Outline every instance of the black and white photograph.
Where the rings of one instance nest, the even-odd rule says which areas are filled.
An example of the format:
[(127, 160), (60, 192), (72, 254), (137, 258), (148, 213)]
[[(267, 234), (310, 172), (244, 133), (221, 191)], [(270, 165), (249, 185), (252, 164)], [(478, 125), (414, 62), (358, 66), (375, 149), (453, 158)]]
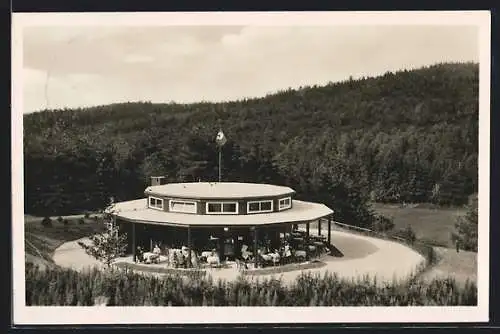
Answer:
[(489, 241), (490, 14), (486, 11), (456, 12), (407, 12), (29, 13), (13, 14), (12, 75), (13, 296), (15, 324), (105, 324), (272, 323), (469, 322), (488, 321)]

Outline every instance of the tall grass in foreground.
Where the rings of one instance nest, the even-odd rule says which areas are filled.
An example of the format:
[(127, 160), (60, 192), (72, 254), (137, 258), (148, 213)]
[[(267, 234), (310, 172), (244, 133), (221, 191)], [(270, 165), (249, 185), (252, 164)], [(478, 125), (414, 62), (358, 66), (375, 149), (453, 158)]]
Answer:
[(129, 270), (114, 269), (106, 272), (95, 269), (79, 273), (69, 269), (50, 269), (40, 270), (37, 266), (26, 265), (26, 305), (69, 305), (90, 306), (95, 304), (97, 300), (104, 299), (109, 306), (296, 306), (376, 306), (477, 305), (477, 289), (475, 284), (467, 282), (464, 286), (460, 286), (452, 279), (436, 279), (429, 282), (425, 282), (415, 279), (399, 283), (381, 284), (368, 277), (352, 280), (341, 279), (337, 275), (328, 273), (323, 276), (302, 273), (292, 284), (284, 284), (281, 280), (271, 279), (250, 281), (242, 277), (232, 282), (213, 281), (211, 277), (184, 277), (177, 275), (158, 277), (136, 273)]

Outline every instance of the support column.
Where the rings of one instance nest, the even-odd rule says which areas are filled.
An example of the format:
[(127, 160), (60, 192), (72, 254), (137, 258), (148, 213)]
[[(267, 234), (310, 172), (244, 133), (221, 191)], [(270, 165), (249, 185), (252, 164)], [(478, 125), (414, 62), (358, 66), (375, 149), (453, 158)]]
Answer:
[[(115, 236), (113, 237), (118, 237), (119, 235), (119, 229), (117, 225), (117, 220), (116, 215), (113, 215), (113, 223), (112, 223), (114, 230)], [(116, 253), (118, 257), (118, 245), (116, 245), (115, 250), (115, 255)]]
[(321, 236), (322, 219), (319, 219), (318, 222), (318, 236)]
[(222, 227), (219, 232), (219, 239), (218, 243), (219, 245), (219, 257), (222, 263), (223, 262), (225, 261), (224, 254), (225, 236), (224, 230)]
[(308, 261), (309, 257), (309, 246), (310, 228), (310, 224), (309, 220), (306, 224), (306, 258)]
[(280, 236), (280, 234), (281, 230), (279, 225), (275, 226), (276, 230), (275, 231), (275, 246), (278, 246), (274, 248), (279, 248), (281, 244), (280, 239), (281, 241)]
[(328, 216), (328, 233), (327, 238), (329, 246), (331, 243), (331, 223), (332, 217), (330, 216), (332, 215)]
[(132, 222), (132, 252), (134, 264), (136, 261), (136, 228), (135, 223)]
[(188, 250), (188, 263), (187, 267), (189, 268), (192, 266), (191, 257), (192, 248), (191, 235), (191, 228), (189, 225), (187, 228), (187, 244)]
[(256, 226), (254, 226), (254, 242), (253, 253), (255, 266), (256, 266), (258, 262), (257, 251), (257, 246), (258, 230)]

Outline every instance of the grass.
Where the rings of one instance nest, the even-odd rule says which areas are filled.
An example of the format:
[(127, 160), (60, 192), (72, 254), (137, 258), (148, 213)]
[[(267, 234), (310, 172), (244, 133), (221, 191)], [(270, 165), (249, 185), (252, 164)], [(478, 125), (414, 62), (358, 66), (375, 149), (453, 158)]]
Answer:
[(438, 247), (435, 247), (435, 250), (438, 262), (422, 275), (422, 278), (428, 281), (451, 276), (456, 280), (457, 284), (464, 285), (468, 280), (475, 283), (477, 282), (477, 253), (473, 252), (460, 251), (458, 254), (455, 249)]
[(438, 207), (428, 204), (409, 205), (405, 207), (397, 204), (388, 204), (374, 203), (372, 206), (376, 213), (392, 218), (395, 225), (393, 230), (403, 230), (410, 224), (414, 231), (418, 240), (427, 244), (433, 245), (436, 258), (436, 263), (423, 273), (423, 278), (429, 280), (436, 278), (454, 277), (458, 284), (464, 284), (468, 280), (473, 282), (477, 282), (477, 253), (461, 251), (457, 253), (451, 240), (451, 234), (454, 230), (457, 216), (466, 214), (466, 209), (462, 208), (448, 208)]
[(422, 277), (429, 281), (436, 278), (452, 277), (456, 280), (457, 284), (463, 285), (468, 280), (473, 282), (477, 282), (477, 253), (461, 251), (457, 253), (451, 240), (451, 234), (454, 230), (457, 216), (466, 214), (466, 209), (462, 208), (448, 208), (438, 207), (426, 204), (412, 205), (404, 207), (400, 205), (376, 203), (373, 207), (377, 213), (393, 218), (395, 226), (394, 229), (403, 229), (410, 225), (415, 232), (417, 239), (426, 243), (436, 246), (434, 249), (437, 260), (436, 263), (426, 270)]
[(395, 225), (394, 230), (404, 229), (410, 224), (416, 235), (417, 239), (434, 245), (446, 247), (455, 247), (451, 241), (451, 234), (454, 230), (457, 216), (465, 214), (466, 210), (463, 208), (441, 208), (430, 205), (416, 205), (403, 207), (396, 204), (385, 204), (375, 203), (372, 206), (376, 213), (392, 218)]
[(280, 279), (247, 280), (243, 275), (233, 282), (222, 280), (214, 281), (211, 276), (192, 279), (179, 275), (160, 277), (148, 276), (127, 270), (100, 271), (96, 269), (81, 273), (66, 269), (46, 270), (41, 271), (33, 266), (26, 266), (26, 305), (95, 305), (98, 300), (99, 305), (120, 306), (344, 306), (432, 306), (477, 305), (477, 289), (473, 282), (459, 287), (453, 278), (437, 279), (426, 281), (415, 279), (403, 282), (395, 281), (381, 285), (373, 278), (365, 276), (356, 280), (343, 279), (334, 274), (321, 274), (301, 273), (291, 284), (286, 284)]
[[(257, 276), (283, 273), (293, 271), (320, 268), (326, 265), (324, 262), (315, 260), (305, 263), (299, 263), (287, 264), (274, 267), (261, 268), (257, 269), (242, 270), (241, 274), (245, 276)], [(132, 263), (118, 262), (113, 265), (119, 268), (136, 270), (140, 272), (162, 274), (175, 275), (175, 274), (187, 276), (191, 276), (195, 274), (201, 277), (206, 274), (206, 270), (193, 268), (194, 269), (181, 269), (153, 266), (155, 267), (149, 267), (146, 265)]]
[(205, 276), (206, 272), (205, 270), (195, 269), (179, 269), (163, 267), (148, 267), (144, 265), (140, 265), (133, 263), (129, 263), (119, 262), (114, 264), (117, 268), (129, 269), (141, 272), (162, 274), (171, 275), (178, 275), (193, 276), (193, 275), (201, 277)]
[[(454, 277), (458, 284), (463, 284), (469, 279), (470, 281), (477, 282), (477, 253), (461, 251), (457, 253), (451, 239), (451, 234), (454, 230), (457, 216), (466, 214), (466, 209), (462, 208), (448, 208), (440, 207), (430, 204), (420, 204), (403, 206), (399, 204), (389, 204), (373, 203), (372, 207), (376, 213), (392, 218), (395, 224), (394, 231), (399, 230), (404, 230), (410, 224), (416, 235), (417, 240), (426, 244), (433, 246), (436, 259), (436, 262), (423, 273), (423, 278), (429, 280), (435, 278)], [(311, 225), (311, 233), (316, 233), (317, 225), (313, 223)], [(322, 226), (323, 233), (326, 233), (327, 225), (325, 222)], [(338, 228), (333, 225), (332, 230)]]
[(257, 276), (275, 274), (279, 274), (287, 272), (319, 268), (323, 267), (327, 264), (318, 260), (314, 260), (306, 263), (297, 263), (287, 264), (275, 267), (262, 268), (250, 270), (246, 270), (242, 271), (242, 274), (248, 276)]
[[(25, 243), (26, 261), (46, 265), (52, 263), (52, 257), (54, 250), (64, 243), (94, 234), (103, 230), (103, 225), (91, 219), (84, 219), (80, 217), (67, 217), (68, 224), (66, 225), (53, 219), (52, 226), (43, 227), (41, 223), (42, 217), (25, 216)], [(83, 224), (78, 223), (80, 219), (84, 220)]]

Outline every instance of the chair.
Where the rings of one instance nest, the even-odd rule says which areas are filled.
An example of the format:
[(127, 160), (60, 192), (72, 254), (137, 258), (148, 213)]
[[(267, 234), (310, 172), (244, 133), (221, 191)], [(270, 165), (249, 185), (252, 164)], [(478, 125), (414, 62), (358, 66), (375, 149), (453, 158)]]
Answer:
[(215, 255), (208, 257), (207, 260), (208, 265), (213, 268), (214, 267), (216, 268), (220, 266), (221, 262), (220, 263), (220, 259), (218, 255)]
[(240, 260), (239, 259), (235, 259), (236, 264), (237, 266), (237, 270), (240, 271), (246, 268), (246, 264)]
[(307, 254), (305, 250), (295, 250), (294, 255), (295, 258), (300, 261), (305, 260), (306, 260), (307, 256)]
[(251, 255), (251, 252), (248, 251), (248, 246), (246, 245), (242, 245), (241, 251), (241, 255), (242, 257), (245, 262), (248, 261)]

